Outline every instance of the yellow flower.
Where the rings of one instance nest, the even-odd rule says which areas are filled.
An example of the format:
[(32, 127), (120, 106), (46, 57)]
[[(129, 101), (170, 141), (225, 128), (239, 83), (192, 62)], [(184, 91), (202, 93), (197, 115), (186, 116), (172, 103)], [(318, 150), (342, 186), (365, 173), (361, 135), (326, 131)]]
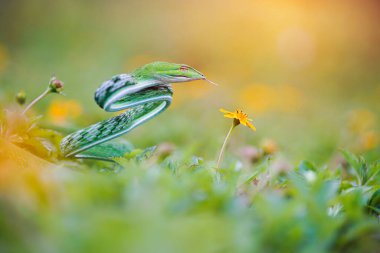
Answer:
[(369, 132), (362, 133), (360, 137), (360, 141), (362, 146), (365, 150), (369, 150), (374, 149), (378, 146), (379, 142), (379, 135), (374, 131), (367, 131)]
[(243, 113), (242, 110), (238, 109), (234, 112), (231, 112), (221, 108), (220, 110), (223, 114), (224, 112), (224, 117), (233, 119), (233, 123), (230, 128), (225, 138), (221, 149), (218, 158), (216, 165), (216, 169), (219, 169), (220, 163), (221, 163), (224, 151), (229, 138), (234, 128), (240, 124), (242, 124), (250, 128), (254, 131), (256, 131), (256, 128), (250, 123), (251, 119), (249, 119), (247, 114)]
[(221, 107), (220, 112), (224, 113), (224, 117), (234, 119), (234, 123), (235, 125), (239, 125), (240, 123), (250, 128), (254, 131), (256, 131), (256, 129), (250, 121), (252, 121), (252, 119), (249, 119), (247, 114), (242, 111), (243, 110), (238, 109), (234, 112), (230, 112), (222, 108)]
[(278, 148), (277, 144), (274, 140), (270, 139), (264, 139), (261, 143), (261, 147), (263, 150), (265, 154), (273, 154), (277, 152)]
[(82, 106), (77, 101), (73, 100), (65, 100), (60, 99), (53, 101), (50, 105), (48, 111), (48, 117), (56, 124), (62, 124), (67, 123), (68, 120), (76, 119), (77, 118), (82, 114), (83, 110)]

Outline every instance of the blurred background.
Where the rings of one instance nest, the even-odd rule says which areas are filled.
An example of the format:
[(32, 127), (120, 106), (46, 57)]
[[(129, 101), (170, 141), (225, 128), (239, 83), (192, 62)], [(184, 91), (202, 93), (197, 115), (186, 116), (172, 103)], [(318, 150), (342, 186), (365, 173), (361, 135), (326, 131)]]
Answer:
[(44, 0), (0, 0), (0, 104), (9, 107), (18, 91), (26, 91), (28, 102), (44, 90), (52, 73), (65, 82), (65, 96), (50, 96), (35, 107), (36, 112), (44, 115), (44, 124), (63, 129), (77, 129), (111, 116), (96, 105), (93, 99), (95, 89), (104, 81), (119, 73), (127, 73), (144, 64), (157, 60), (189, 64), (220, 85), (216, 87), (201, 81), (174, 85), (174, 103), (166, 112), (123, 137), (139, 148), (168, 141), (178, 146), (193, 146), (196, 154), (211, 159), (215, 157), (230, 123), (218, 110), (222, 107), (229, 110), (240, 108), (249, 114), (257, 128), (255, 133), (244, 127), (235, 132), (230, 146), (255, 145), (265, 142), (275, 143), (279, 150), (296, 163), (301, 159), (311, 159), (324, 164), (342, 147), (358, 153), (375, 154), (379, 152), (380, 45), (380, 2), (375, 0), (347, 1), (251, 1), (203, 0), (183, 1), (163, 0), (97, 1), (81, 0), (50, 1)]

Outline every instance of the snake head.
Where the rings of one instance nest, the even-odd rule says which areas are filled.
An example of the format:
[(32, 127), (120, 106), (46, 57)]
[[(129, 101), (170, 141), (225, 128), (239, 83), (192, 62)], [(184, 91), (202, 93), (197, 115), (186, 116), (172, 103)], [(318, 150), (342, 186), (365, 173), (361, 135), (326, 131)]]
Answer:
[(206, 77), (201, 73), (188, 65), (164, 62), (154, 62), (145, 65), (137, 69), (131, 74), (136, 78), (141, 80), (152, 79), (160, 81), (166, 83), (170, 83), (185, 82), (195, 80), (206, 80)]

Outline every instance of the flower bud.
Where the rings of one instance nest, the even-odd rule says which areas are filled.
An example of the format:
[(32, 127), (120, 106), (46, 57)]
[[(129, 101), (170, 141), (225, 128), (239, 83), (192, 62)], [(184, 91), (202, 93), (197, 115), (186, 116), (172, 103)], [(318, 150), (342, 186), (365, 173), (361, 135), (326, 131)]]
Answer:
[(60, 80), (58, 79), (54, 76), (50, 79), (49, 83), (49, 87), (51, 92), (56, 93), (60, 93), (62, 92), (64, 87), (64, 83)]
[(270, 139), (265, 139), (261, 142), (261, 146), (264, 152), (264, 154), (269, 155), (276, 153), (278, 149), (277, 143), (274, 140)]
[(239, 150), (239, 155), (243, 158), (247, 160), (252, 163), (256, 163), (257, 162), (261, 159), (263, 155), (263, 151), (260, 149), (256, 147), (252, 146), (245, 146)]
[(158, 145), (156, 152), (156, 153), (159, 157), (163, 159), (170, 155), (175, 151), (176, 147), (171, 143), (165, 143), (165, 142)]
[(16, 95), (16, 102), (21, 105), (23, 105), (26, 101), (26, 93), (23, 91), (19, 91)]

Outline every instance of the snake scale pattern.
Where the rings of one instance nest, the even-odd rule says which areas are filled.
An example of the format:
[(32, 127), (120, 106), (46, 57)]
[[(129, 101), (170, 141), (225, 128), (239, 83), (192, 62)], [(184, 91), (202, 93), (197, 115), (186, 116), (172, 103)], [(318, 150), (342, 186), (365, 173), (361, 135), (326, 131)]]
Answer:
[(77, 131), (65, 137), (61, 143), (61, 152), (66, 157), (80, 157), (80, 153), (100, 144), (111, 140), (129, 132), (136, 127), (159, 114), (171, 105), (173, 92), (170, 83), (183, 82), (202, 79), (207, 80), (204, 75), (187, 65), (163, 62), (153, 62), (142, 67), (129, 74), (122, 74), (114, 76), (112, 79), (106, 81), (96, 90), (94, 98), (97, 104), (106, 111), (113, 112), (128, 109), (130, 109), (116, 116), (94, 124), (86, 128)]

